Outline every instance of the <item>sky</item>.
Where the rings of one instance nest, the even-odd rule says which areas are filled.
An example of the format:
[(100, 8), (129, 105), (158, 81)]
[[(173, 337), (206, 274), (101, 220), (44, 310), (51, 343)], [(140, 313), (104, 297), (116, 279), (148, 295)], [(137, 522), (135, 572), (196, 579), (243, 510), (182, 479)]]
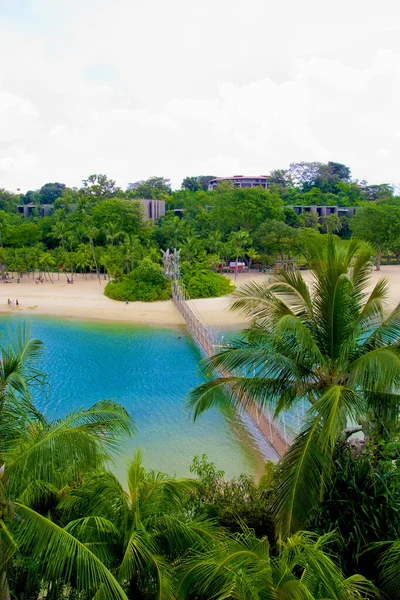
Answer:
[(351, 168), (353, 178), (378, 183), (400, 184), (400, 8), (396, 0), (338, 0), (331, 2), (304, 0), (110, 0), (0, 0), (0, 186), (14, 191), (35, 189), (47, 182), (59, 181), (76, 187), (92, 173), (104, 173), (122, 186), (155, 175), (170, 178), (174, 188), (179, 188), (185, 175), (259, 175), (298, 161), (342, 162)]

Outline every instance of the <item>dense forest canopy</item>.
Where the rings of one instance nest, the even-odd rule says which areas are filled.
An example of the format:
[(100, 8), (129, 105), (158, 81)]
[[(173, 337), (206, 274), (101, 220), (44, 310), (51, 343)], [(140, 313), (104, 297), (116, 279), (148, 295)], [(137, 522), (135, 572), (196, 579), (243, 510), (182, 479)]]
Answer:
[[(46, 183), (39, 189), (16, 194), (0, 188), (0, 260), (3, 269), (17, 271), (21, 274), (37, 269), (46, 272), (67, 270), (84, 274), (105, 273), (118, 284), (130, 277), (123, 289), (133, 289), (136, 269), (141, 273), (152, 265), (161, 268), (161, 249), (177, 247), (181, 248), (181, 264), (184, 281), (198, 294), (202, 288), (205, 294), (227, 293), (226, 287), (215, 278), (211, 281), (209, 273), (229, 268), (229, 262), (242, 261), (249, 267), (268, 268), (277, 261), (297, 260), (304, 261), (304, 243), (313, 236), (329, 233), (336, 234), (345, 240), (354, 235), (375, 246), (378, 269), (383, 255), (390, 255), (396, 261), (400, 254), (400, 199), (389, 184), (370, 185), (365, 181), (352, 181), (350, 168), (340, 163), (299, 162), (269, 174), (267, 187), (240, 188), (229, 181), (221, 181), (213, 192), (207, 189), (212, 176), (192, 176), (184, 178), (180, 189), (172, 191), (170, 179), (158, 176), (130, 183), (125, 191), (105, 174), (93, 174), (84, 179), (80, 188), (71, 188), (60, 182)], [(165, 201), (166, 215), (154, 222), (145, 220), (139, 200), (144, 198)], [(353, 213), (332, 211), (323, 217), (314, 210), (303, 211), (292, 208), (302, 206), (354, 207)], [(154, 299), (168, 296), (167, 284), (158, 287), (159, 293), (143, 294)], [(122, 292), (113, 289), (112, 297), (120, 297)], [(135, 298), (126, 291), (120, 299)], [(148, 275), (148, 281), (154, 280), (154, 268)], [(25, 205), (29, 205), (29, 214), (22, 215)]]
[[(229, 400), (235, 409), (242, 391), (262, 408), (276, 400), (278, 413), (306, 399), (311, 403), (302, 429), (279, 464), (268, 463), (259, 483), (246, 475), (230, 481), (204, 456), (194, 458), (189, 480), (145, 469), (139, 451), (127, 469), (127, 490), (109, 469), (111, 456), (135, 429), (131, 418), (119, 404), (106, 400), (52, 422), (33, 406), (30, 390), (44, 384), (43, 375), (36, 370), (42, 345), (21, 330), (14, 341), (5, 339), (0, 346), (0, 598), (88, 600), (92, 598), (184, 598), (188, 600), (286, 598), (366, 600), (379, 597), (399, 598), (400, 516), (399, 455), (400, 308), (388, 316), (383, 309), (387, 283), (381, 282), (367, 295), (372, 254), (380, 261), (400, 256), (400, 200), (390, 185), (352, 181), (350, 169), (341, 163), (295, 163), (271, 173), (268, 188), (241, 189), (223, 180), (214, 191), (208, 191), (210, 176), (186, 177), (180, 190), (172, 191), (169, 179), (156, 177), (130, 184), (125, 191), (103, 173), (90, 175), (78, 190), (53, 182), (22, 195), (0, 190), (0, 268), (3, 277), (11, 270), (25, 276), (36, 270), (50, 280), (63, 273), (110, 279), (105, 291), (111, 299), (151, 301), (170, 297), (170, 283), (163, 273), (161, 249), (180, 247), (182, 279), (192, 297), (230, 294), (233, 283), (218, 272), (239, 263), (263, 269), (296, 261), (315, 270), (316, 293), (312, 296), (298, 270), (282, 270), (263, 287), (254, 283), (236, 291), (236, 305), (254, 319), (247, 330), (203, 365), (209, 376), (218, 365), (234, 373), (230, 380), (212, 378), (191, 392), (190, 407), (195, 418), (211, 406)], [(145, 219), (140, 198), (166, 201), (166, 215), (155, 221)], [(354, 215), (294, 211), (292, 206), (356, 207)], [(348, 443), (354, 432), (365, 435), (359, 446)], [(27, 205), (32, 210), (26, 219), (17, 209)], [(40, 210), (53, 205), (46, 217)]]

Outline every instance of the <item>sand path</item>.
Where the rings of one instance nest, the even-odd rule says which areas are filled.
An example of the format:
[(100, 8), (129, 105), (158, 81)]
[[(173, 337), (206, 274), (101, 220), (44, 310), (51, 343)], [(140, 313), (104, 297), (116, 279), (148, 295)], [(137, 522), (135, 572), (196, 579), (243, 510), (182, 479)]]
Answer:
[[(73, 284), (68, 284), (64, 275), (53, 275), (54, 283), (48, 282), (36, 284), (32, 277), (24, 276), (18, 284), (15, 277), (9, 284), (0, 283), (0, 312), (51, 316), (78, 319), (96, 319), (126, 323), (177, 327), (185, 325), (183, 319), (171, 301), (150, 303), (134, 302), (127, 304), (108, 299), (103, 293), (106, 281), (93, 278), (84, 279), (81, 275), (76, 277)], [(229, 310), (231, 297), (226, 296), (221, 298), (201, 299), (191, 301), (204, 320), (211, 326), (218, 329), (243, 327), (247, 322), (239, 315)], [(400, 300), (400, 266), (384, 266), (380, 272), (373, 271), (371, 275), (372, 285), (382, 276), (387, 277), (389, 281), (389, 289), (388, 308), (394, 308)], [(268, 281), (268, 276), (258, 273), (238, 274), (236, 284), (241, 285), (252, 280), (261, 282)], [(19, 306), (8, 307), (8, 298), (14, 301), (18, 298)], [(304, 271), (305, 280), (310, 280), (310, 273)]]

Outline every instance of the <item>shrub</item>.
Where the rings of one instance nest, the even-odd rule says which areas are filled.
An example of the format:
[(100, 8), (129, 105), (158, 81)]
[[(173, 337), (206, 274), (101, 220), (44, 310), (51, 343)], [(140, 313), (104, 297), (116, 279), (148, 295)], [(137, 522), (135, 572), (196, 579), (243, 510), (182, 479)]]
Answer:
[(243, 530), (243, 526), (253, 529), (256, 535), (260, 537), (267, 535), (271, 543), (275, 537), (271, 509), (271, 485), (274, 469), (274, 465), (268, 461), (265, 472), (258, 485), (251, 477), (244, 474), (229, 480), (225, 479), (224, 471), (217, 470), (215, 464), (209, 461), (207, 455), (200, 456), (195, 456), (189, 470), (196, 475), (200, 483), (198, 490), (189, 497), (187, 507), (189, 514), (196, 516), (203, 516), (214, 521), (233, 532), (239, 532)]
[(143, 301), (148, 302), (162, 300), (168, 300), (171, 296), (171, 291), (170, 282), (163, 272), (162, 268), (148, 259), (144, 259), (129, 275), (121, 278), (116, 282), (109, 282), (104, 290), (104, 294), (111, 299), (122, 301)]
[(201, 298), (216, 297), (226, 295), (232, 292), (235, 286), (233, 282), (222, 275), (208, 270), (195, 271), (192, 270), (182, 273), (182, 279), (191, 298)]

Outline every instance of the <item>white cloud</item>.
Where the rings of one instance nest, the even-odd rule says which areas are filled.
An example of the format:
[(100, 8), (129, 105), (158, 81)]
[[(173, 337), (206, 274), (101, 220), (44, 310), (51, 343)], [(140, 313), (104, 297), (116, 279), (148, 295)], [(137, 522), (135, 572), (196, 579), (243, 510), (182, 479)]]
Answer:
[(250, 0), (245, 5), (239, 0), (206, 0), (196, 4), (182, 0), (135, 2), (117, 0), (112, 4), (103, 0), (41, 0), (18, 14), (10, 1), (0, 23), (0, 56), (7, 57), (0, 65), (0, 187), (31, 189), (56, 179), (75, 186), (91, 172), (105, 172), (121, 185), (156, 174), (171, 177), (176, 187), (187, 174), (264, 173), (297, 160), (334, 160), (348, 163), (355, 177), (373, 182), (398, 181), (397, 162), (400, 126), (400, 47), (390, 11), (390, 0), (377, 7), (364, 2), (339, 2), (329, 8), (317, 1), (274, 3)]

